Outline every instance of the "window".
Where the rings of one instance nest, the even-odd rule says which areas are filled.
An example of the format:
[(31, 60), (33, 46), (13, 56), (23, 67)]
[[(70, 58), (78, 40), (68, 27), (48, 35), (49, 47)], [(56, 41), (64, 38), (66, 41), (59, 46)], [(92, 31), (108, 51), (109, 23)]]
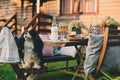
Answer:
[(80, 9), (79, 10), (80, 6), (80, 0), (73, 0), (73, 11), (72, 9), (73, 13), (78, 13)]
[(82, 3), (84, 3), (83, 10), (84, 8), (84, 13), (96, 13), (97, 11), (97, 0), (84, 0), (86, 1)]
[(70, 6), (71, 8), (70, 2), (71, 4), (71, 0), (61, 0), (61, 7), (62, 11), (61, 9), (61, 14), (70, 14), (71, 13)]
[(73, 14), (86, 13), (96, 13), (98, 8), (97, 9), (98, 2), (97, 4), (98, 0), (61, 0), (61, 6), (60, 10), (61, 8), (61, 13), (62, 15), (69, 14)]

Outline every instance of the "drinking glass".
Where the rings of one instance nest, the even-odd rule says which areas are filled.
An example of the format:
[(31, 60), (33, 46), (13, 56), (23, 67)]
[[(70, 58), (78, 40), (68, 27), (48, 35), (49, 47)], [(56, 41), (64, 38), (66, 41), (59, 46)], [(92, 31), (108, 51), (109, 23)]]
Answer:
[(59, 29), (58, 27), (59, 30), (60, 40), (65, 40), (66, 27), (64, 23), (62, 22), (59, 23)]

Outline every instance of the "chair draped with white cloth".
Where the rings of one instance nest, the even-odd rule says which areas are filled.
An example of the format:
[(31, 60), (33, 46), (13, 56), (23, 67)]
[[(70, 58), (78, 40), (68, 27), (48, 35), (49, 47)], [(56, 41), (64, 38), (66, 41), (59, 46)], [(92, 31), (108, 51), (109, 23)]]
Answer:
[(13, 36), (11, 32), (7, 27), (3, 27), (0, 33), (0, 62), (3, 63), (15, 63), (20, 62), (19, 54), (18, 53), (18, 49), (15, 41)]
[(8, 19), (4, 19), (0, 20), (6, 22), (3, 24), (4, 25), (0, 27), (0, 63), (16, 63), (20, 62), (19, 54), (18, 53), (18, 49), (16, 43), (14, 39), (14, 35), (15, 35), (19, 34), (17, 32), (18, 28), (17, 30), (17, 13), (15, 13)]

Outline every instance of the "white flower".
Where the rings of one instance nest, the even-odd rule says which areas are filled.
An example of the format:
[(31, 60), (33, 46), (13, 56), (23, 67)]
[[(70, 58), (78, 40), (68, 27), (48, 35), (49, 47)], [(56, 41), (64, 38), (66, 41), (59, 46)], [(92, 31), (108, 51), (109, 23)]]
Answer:
[(74, 27), (78, 28), (82, 29), (80, 28), (85, 28), (85, 26), (82, 21), (78, 20), (73, 21), (69, 22), (68, 26), (68, 30), (71, 31), (72, 31), (73, 26)]

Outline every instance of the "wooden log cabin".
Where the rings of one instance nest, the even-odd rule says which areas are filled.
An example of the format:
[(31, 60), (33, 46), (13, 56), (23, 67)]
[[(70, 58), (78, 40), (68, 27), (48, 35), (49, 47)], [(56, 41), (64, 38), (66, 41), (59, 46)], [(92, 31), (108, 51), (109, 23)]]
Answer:
[[(94, 15), (96, 15), (98, 19), (98, 23), (100, 23), (102, 19), (106, 16), (110, 16), (114, 18), (116, 19), (114, 20), (120, 21), (120, 14), (119, 16), (120, 12), (119, 8), (120, 6), (120, 0), (47, 0), (45, 3), (44, 1), (41, 7), (40, 5), (40, 12), (43, 13), (48, 14), (53, 16), (57, 16), (58, 21), (63, 21), (78, 20), (82, 20), (84, 24), (85, 24), (88, 28), (91, 23), (94, 24), (96, 24), (97, 23), (96, 18)], [(23, 12), (21, 6), (21, 2), (17, 0), (0, 0), (0, 11), (1, 15), (0, 15), (2, 18), (6, 11), (8, 13), (6, 14), (13, 12), (17, 12), (18, 14), (18, 24), (23, 25), (27, 24), (27, 20), (26, 22), (25, 24), (25, 20), (27, 18), (31, 19), (31, 9), (32, 11), (31, 7), (28, 6), (31, 5), (30, 0), (24, 0), (24, 7)], [(23, 17), (24, 19), (22, 19)], [(8, 10), (10, 11), (7, 11)]]

